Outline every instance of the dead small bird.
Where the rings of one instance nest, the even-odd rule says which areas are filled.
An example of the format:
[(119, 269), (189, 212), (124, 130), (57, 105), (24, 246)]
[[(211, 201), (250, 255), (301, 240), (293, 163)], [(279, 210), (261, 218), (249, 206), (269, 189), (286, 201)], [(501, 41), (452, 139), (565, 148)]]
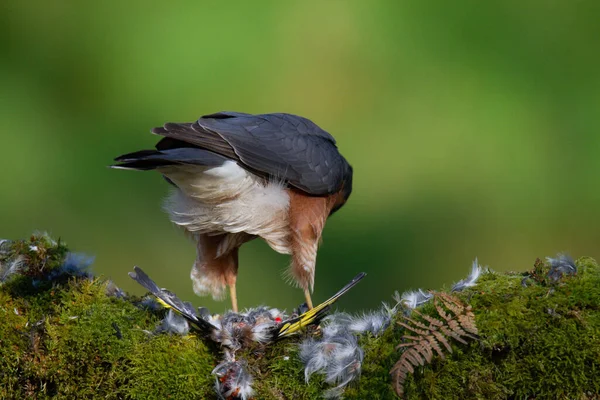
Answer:
[(185, 318), (192, 327), (202, 335), (230, 349), (237, 350), (247, 345), (251, 342), (268, 343), (296, 334), (304, 327), (317, 324), (325, 317), (334, 303), (367, 275), (361, 272), (332, 297), (315, 307), (297, 316), (289, 317), (277, 309), (262, 307), (247, 310), (241, 313), (229, 312), (221, 316), (212, 316), (206, 312), (199, 314), (191, 303), (182, 301), (173, 293), (165, 289), (159, 288), (153, 280), (139, 267), (134, 267), (134, 272), (130, 272), (129, 276), (149, 291), (164, 306), (173, 310)]
[(165, 207), (172, 221), (190, 234), (197, 244), (197, 258), (192, 269), (191, 276), (195, 293), (199, 295), (211, 294), (215, 299), (222, 299), (228, 285), (233, 311), (238, 311), (236, 288), (238, 265), (238, 250), (241, 245), (258, 237), (264, 239), (274, 251), (292, 256), (289, 278), (304, 291), (308, 308), (312, 308), (311, 292), (314, 287), (316, 254), (327, 218), (346, 203), (352, 191), (353, 168), (340, 153), (332, 136), (308, 119), (295, 115), (280, 113), (255, 115), (225, 111), (201, 117), (192, 123), (167, 123), (162, 127), (152, 128), (152, 133), (163, 136), (154, 150), (143, 150), (116, 157), (114, 168), (158, 171), (175, 187)]

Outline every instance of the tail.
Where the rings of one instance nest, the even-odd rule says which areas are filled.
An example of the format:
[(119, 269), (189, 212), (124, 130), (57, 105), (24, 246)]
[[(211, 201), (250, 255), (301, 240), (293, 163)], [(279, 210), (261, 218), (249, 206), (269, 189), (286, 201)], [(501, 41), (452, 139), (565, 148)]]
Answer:
[(283, 322), (278, 326), (274, 332), (274, 339), (280, 339), (294, 334), (304, 327), (313, 324), (318, 324), (327, 314), (330, 309), (332, 304), (353, 287), (366, 276), (366, 273), (362, 272), (355, 277), (345, 286), (333, 296), (329, 299), (312, 309), (295, 318)]
[(190, 165), (219, 166), (229, 159), (228, 158), (204, 149), (189, 147), (177, 148), (161, 150), (143, 150), (119, 156), (114, 160), (118, 163), (110, 166), (113, 168), (120, 169), (146, 170), (150, 170), (165, 166), (174, 165)]
[(129, 276), (153, 294), (164, 307), (170, 308), (182, 316), (197, 330), (201, 333), (208, 336), (217, 329), (216, 327), (197, 315), (196, 311), (191, 303), (182, 301), (174, 294), (164, 289), (159, 288), (153, 280), (140, 268), (136, 266), (134, 268), (134, 272), (129, 272)]

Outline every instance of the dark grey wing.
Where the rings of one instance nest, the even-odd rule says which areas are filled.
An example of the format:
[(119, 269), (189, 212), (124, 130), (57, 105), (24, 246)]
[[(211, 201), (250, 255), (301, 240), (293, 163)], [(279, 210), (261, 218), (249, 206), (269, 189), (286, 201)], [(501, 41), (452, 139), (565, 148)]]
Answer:
[(348, 166), (346, 161), (339, 153), (332, 136), (307, 119), (289, 114), (272, 114), (254, 115), (230, 112), (223, 112), (205, 116), (190, 124), (167, 124), (162, 128), (155, 128), (153, 132), (167, 137), (157, 144), (157, 149), (174, 144), (164, 141), (173, 139), (201, 147), (235, 160), (248, 169), (270, 179), (279, 179), (312, 195), (322, 195), (334, 193), (340, 189)]
[(196, 123), (167, 123), (162, 127), (153, 128), (151, 132), (166, 137), (157, 143), (156, 147), (158, 151), (184, 147), (193, 147), (197, 146), (209, 150), (233, 160), (239, 161), (238, 157), (229, 143), (222, 138), (219, 134), (205, 130)]

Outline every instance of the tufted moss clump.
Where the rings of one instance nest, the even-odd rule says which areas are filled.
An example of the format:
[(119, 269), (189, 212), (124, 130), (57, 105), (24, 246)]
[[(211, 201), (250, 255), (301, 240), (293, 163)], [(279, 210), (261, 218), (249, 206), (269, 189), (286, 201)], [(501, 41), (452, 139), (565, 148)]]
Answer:
[(10, 266), (18, 257), (23, 260), (20, 272), (7, 277), (0, 287), (0, 394), (0, 398), (123, 398), (190, 399), (211, 397), (213, 380), (210, 373), (216, 362), (214, 355), (203, 342), (193, 337), (185, 337), (148, 334), (154, 329), (164, 313), (144, 309), (138, 306), (140, 299), (134, 298), (125, 299), (113, 296), (110, 282), (93, 277), (86, 273), (58, 273), (65, 266), (68, 250), (62, 243), (51, 241), (47, 236), (37, 235), (28, 240), (11, 243), (8, 249), (5, 244), (0, 262)]
[[(558, 279), (549, 279), (550, 265), (537, 260), (532, 271), (524, 273), (483, 273), (476, 286), (459, 293), (458, 297), (472, 306), (479, 332), (479, 340), (471, 341), (469, 345), (453, 344), (453, 354), (447, 354), (445, 361), (436, 356), (432, 363), (417, 369), (405, 382), (405, 399), (523, 399), (530, 398), (575, 399), (598, 398), (600, 394), (600, 268), (592, 258), (580, 258), (576, 263), (578, 272), (574, 275), (564, 275)], [(394, 349), (407, 332), (397, 324), (380, 337), (362, 339), (366, 354), (360, 383), (345, 391), (345, 398), (373, 398), (390, 399), (397, 398), (385, 375), (401, 354)], [(419, 311), (435, 316), (432, 304), (427, 304)]]
[[(216, 399), (212, 370), (223, 358), (222, 348), (194, 334), (183, 336), (153, 333), (166, 312), (146, 306), (142, 299), (119, 292), (111, 282), (91, 275), (85, 268), (90, 262), (84, 257), (74, 256), (63, 243), (42, 235), (34, 235), (29, 240), (0, 243), (0, 398), (15, 399), (25, 398), (192, 399)], [(576, 274), (556, 274), (549, 263), (538, 260), (529, 271), (522, 273), (484, 272), (474, 286), (454, 294), (474, 311), (479, 337), (465, 345), (455, 342), (444, 360), (437, 356), (408, 376), (404, 386), (404, 397), (408, 399), (500, 399), (513, 398), (592, 399), (600, 395), (600, 269), (593, 259), (579, 258)], [(321, 376), (314, 374), (306, 384), (303, 365), (298, 356), (298, 342), (315, 332), (306, 333), (266, 346), (257, 345), (238, 352), (236, 356), (247, 361), (257, 399), (317, 399), (330, 387)], [(400, 307), (390, 326), (378, 337), (368, 334), (360, 336), (359, 342), (364, 351), (361, 379), (345, 389), (344, 397), (354, 399), (397, 399), (391, 383), (390, 370), (402, 354), (395, 348), (408, 332), (397, 323), (407, 311)], [(434, 306), (429, 302), (419, 307), (420, 313), (436, 316)]]
[[(284, 340), (266, 348), (257, 353), (252, 351), (241, 353), (240, 357), (248, 361), (250, 371), (255, 379), (254, 389), (256, 393), (255, 399), (319, 399), (328, 386), (318, 377), (313, 377), (307, 384), (305, 380), (304, 367), (298, 356), (298, 345), (297, 341)], [(301, 340), (302, 336), (296, 339)]]

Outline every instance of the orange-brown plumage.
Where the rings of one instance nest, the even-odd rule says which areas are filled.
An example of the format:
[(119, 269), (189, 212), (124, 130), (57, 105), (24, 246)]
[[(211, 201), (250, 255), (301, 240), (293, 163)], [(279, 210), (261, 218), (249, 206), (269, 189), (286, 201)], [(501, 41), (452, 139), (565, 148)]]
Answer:
[(289, 228), (292, 262), (289, 273), (303, 290), (313, 289), (316, 258), (316, 253), (320, 243), (323, 229), (332, 209), (340, 202), (341, 192), (322, 197), (309, 196), (302, 192), (288, 188), (290, 198), (289, 215)]

